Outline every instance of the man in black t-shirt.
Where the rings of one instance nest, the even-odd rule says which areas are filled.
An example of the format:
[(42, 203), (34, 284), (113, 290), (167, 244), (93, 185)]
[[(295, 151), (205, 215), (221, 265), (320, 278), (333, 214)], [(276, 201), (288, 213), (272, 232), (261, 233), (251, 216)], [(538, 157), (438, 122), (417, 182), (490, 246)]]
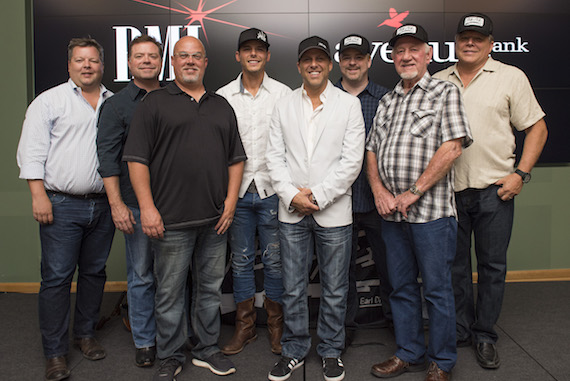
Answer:
[(194, 365), (207, 368), (217, 375), (227, 375), (235, 372), (235, 367), (221, 352), (217, 344), (220, 327), (219, 307), (221, 300), (221, 285), (224, 278), (227, 240), (226, 232), (232, 222), (246, 157), (239, 135), (235, 115), (231, 107), (223, 97), (204, 90), (203, 77), (208, 63), (204, 47), (198, 39), (184, 36), (176, 43), (171, 61), (175, 72), (175, 81), (165, 87), (148, 94), (141, 102), (134, 114), (124, 152), (123, 160), (127, 161), (131, 180), (140, 206), (142, 229), (151, 239), (155, 256), (155, 270), (157, 285), (155, 302), (157, 330), (157, 356), (162, 361), (154, 380), (171, 380), (181, 371), (185, 358), (183, 351), (187, 332), (184, 305), (184, 295), (188, 270), (192, 271), (193, 288), (191, 318), (197, 344), (192, 351)]

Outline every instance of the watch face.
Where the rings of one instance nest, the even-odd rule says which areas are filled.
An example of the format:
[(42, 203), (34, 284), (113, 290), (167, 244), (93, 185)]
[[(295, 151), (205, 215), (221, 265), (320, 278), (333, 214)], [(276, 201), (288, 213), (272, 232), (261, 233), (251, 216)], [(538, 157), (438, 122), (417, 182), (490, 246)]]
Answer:
[(518, 169), (514, 172), (516, 173), (522, 177), (523, 183), (528, 183), (530, 181), (531, 177), (530, 173), (527, 173), (522, 171)]

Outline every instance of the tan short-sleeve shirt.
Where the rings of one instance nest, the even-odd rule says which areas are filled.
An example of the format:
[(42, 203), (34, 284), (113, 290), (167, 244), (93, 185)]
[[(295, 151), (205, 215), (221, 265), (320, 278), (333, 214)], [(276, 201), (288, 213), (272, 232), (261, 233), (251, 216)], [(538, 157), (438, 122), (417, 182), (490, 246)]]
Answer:
[(513, 66), (504, 64), (489, 58), (484, 67), (465, 88), (455, 65), (436, 73), (434, 77), (452, 82), (459, 88), (462, 95), (474, 142), (471, 146), (465, 149), (462, 154), (455, 162), (455, 192), (470, 188), (483, 189), (494, 183), (499, 179), (513, 172), (515, 161), (515, 139), (513, 127), (520, 131), (530, 127), (543, 118), (545, 114), (537, 101), (528, 79), (523, 71)]

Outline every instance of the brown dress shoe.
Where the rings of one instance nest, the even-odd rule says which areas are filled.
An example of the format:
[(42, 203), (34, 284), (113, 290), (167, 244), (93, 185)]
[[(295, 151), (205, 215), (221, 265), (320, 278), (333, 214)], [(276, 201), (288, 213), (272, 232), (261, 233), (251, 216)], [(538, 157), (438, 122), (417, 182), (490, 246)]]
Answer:
[(234, 334), (230, 341), (223, 347), (221, 348), (221, 352), (226, 355), (233, 355), (242, 351), (246, 344), (255, 340), (257, 336), (255, 328), (256, 314), (254, 303), (254, 297), (253, 297), (237, 304), (236, 307), (237, 308)]
[(60, 356), (62, 357), (49, 358), (46, 363), (45, 380), (48, 381), (57, 381), (65, 379), (70, 376), (70, 371), (67, 367), (66, 360), (64, 356)]
[(270, 340), (271, 350), (274, 354), (280, 355), (282, 350), (281, 342), (280, 341), (282, 336), (283, 330), (283, 311), (282, 306), (280, 303), (273, 301), (266, 297), (264, 303), (267, 313), (267, 326)]
[(431, 362), (430, 366), (426, 375), (425, 381), (447, 381), (451, 379), (451, 374), (452, 373), (441, 370), (435, 362)]
[(371, 372), (375, 376), (381, 378), (388, 378), (395, 377), (403, 373), (408, 372), (417, 372), (425, 370), (427, 364), (423, 363), (417, 364), (412, 364), (404, 361), (395, 356), (393, 356), (382, 363), (376, 364), (372, 367)]
[(91, 337), (81, 338), (75, 339), (75, 343), (81, 351), (84, 357), (90, 360), (94, 361), (102, 359), (106, 357), (106, 353), (104, 349), (98, 342), (95, 338)]

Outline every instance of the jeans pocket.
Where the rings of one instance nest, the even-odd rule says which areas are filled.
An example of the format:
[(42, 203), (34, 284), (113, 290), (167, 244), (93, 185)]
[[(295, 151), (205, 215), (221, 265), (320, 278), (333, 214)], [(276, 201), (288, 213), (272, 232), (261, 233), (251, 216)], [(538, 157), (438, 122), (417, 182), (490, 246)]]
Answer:
[(47, 191), (48, 196), (53, 206), (54, 205), (60, 204), (62, 203), (66, 200), (67, 196), (63, 194)]

